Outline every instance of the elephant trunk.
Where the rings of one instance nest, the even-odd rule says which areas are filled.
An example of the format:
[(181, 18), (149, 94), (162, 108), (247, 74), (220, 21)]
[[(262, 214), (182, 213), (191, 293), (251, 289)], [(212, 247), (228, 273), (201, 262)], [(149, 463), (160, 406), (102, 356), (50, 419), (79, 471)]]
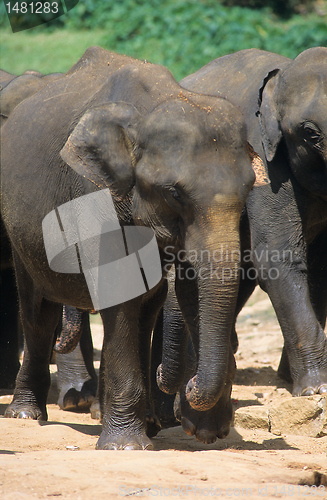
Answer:
[(73, 307), (65, 305), (63, 306), (62, 325), (60, 335), (57, 339), (53, 350), (59, 354), (67, 354), (72, 352), (76, 347), (80, 339), (82, 332), (82, 313)]
[(196, 274), (198, 293), (198, 337), (194, 343), (197, 347), (198, 355), (197, 373), (188, 383), (186, 387), (186, 396), (192, 408), (202, 411), (208, 410), (215, 405), (223, 393), (226, 383), (231, 383), (235, 372), (235, 363), (231, 347), (231, 334), (238, 291), (240, 255), (239, 224), (241, 209), (240, 204), (219, 203), (216, 207), (205, 214), (202, 218), (201, 224), (197, 224), (190, 233), (188, 241), (189, 255), (195, 249), (196, 260), (193, 264)]

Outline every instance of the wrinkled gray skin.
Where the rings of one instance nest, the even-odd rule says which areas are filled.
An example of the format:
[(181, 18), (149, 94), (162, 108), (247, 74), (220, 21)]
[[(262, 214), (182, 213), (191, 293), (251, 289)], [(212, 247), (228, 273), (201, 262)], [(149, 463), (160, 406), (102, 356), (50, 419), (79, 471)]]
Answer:
[[(293, 382), (293, 395), (325, 394), (327, 390), (327, 342), (324, 330), (327, 308), (327, 48), (312, 48), (300, 54), (294, 61), (278, 55), (254, 49), (246, 50), (214, 60), (195, 73), (181, 81), (181, 85), (190, 90), (226, 97), (243, 112), (248, 127), (248, 140), (264, 161), (270, 184), (253, 188), (247, 200), (241, 223), (241, 231), (243, 258), (251, 248), (253, 262), (242, 262), (241, 283), (236, 312), (236, 316), (252, 292), (257, 282), (269, 295), (281, 326), (285, 343), (279, 370), (281, 376)], [(237, 336), (234, 332), (233, 345), (237, 349)], [(257, 272), (258, 280), (251, 274)]]
[[(93, 347), (90, 329), (88, 313), (82, 313), (68, 306), (64, 306), (63, 315), (57, 328), (61, 340), (70, 336), (72, 331), (75, 332), (74, 339), (78, 345), (73, 352), (66, 354), (61, 354), (57, 349), (56, 360), (58, 371), (58, 386), (59, 394), (58, 403), (61, 408), (67, 410), (87, 410), (91, 405), (96, 395), (97, 379), (93, 365)], [(1, 276), (2, 286), (5, 291), (4, 302), (5, 309), (2, 317), (0, 367), (0, 386), (7, 388), (13, 387), (19, 367), (18, 354), (18, 336), (19, 316), (16, 292), (16, 283), (11, 277), (11, 271), (13, 266), (11, 254), (10, 242), (1, 219)], [(37, 92), (46, 85), (60, 77), (60, 73), (46, 75), (30, 70), (19, 76), (0, 70), (1, 127), (14, 109), (21, 102)], [(81, 341), (77, 342), (81, 336)]]
[[(22, 411), (34, 418), (46, 419), (46, 397), (50, 380), (48, 367), (54, 333), (63, 303), (85, 310), (94, 309), (83, 276), (54, 273), (48, 266), (43, 243), (41, 224), (44, 217), (58, 206), (76, 197), (110, 187), (121, 223), (151, 226), (155, 232), (160, 249), (170, 244), (174, 250), (214, 249), (222, 243), (235, 250), (239, 248), (239, 219), (246, 197), (255, 180), (247, 148), (245, 127), (241, 114), (226, 101), (183, 91), (167, 69), (91, 47), (67, 74), (48, 85), (16, 107), (2, 128), (2, 191), (3, 217), (12, 244), (26, 348), (23, 364), (18, 375), (13, 401), (6, 411), (7, 417), (18, 417)], [(97, 445), (98, 449), (145, 449), (153, 447), (145, 432), (146, 380), (152, 328), (166, 295), (166, 280), (162, 279), (156, 287), (140, 297), (101, 311), (104, 331), (99, 387), (103, 429)], [(212, 407), (224, 396), (225, 384), (233, 358), (230, 341), (232, 322), (230, 312), (235, 306), (238, 288), (237, 272), (224, 281), (216, 277), (209, 280), (205, 270), (197, 281), (199, 292), (199, 362), (196, 376), (190, 383), (187, 398), (192, 407), (202, 410)], [(180, 284), (178, 295), (187, 285), (186, 281)], [(224, 269), (225, 263), (219, 262), (216, 270)], [(199, 269), (204, 263), (199, 261), (194, 264)]]

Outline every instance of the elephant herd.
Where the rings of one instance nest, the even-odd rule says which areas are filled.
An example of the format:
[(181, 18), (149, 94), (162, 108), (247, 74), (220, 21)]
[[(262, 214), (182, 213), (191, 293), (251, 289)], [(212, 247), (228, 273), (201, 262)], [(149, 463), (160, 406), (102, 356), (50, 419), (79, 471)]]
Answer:
[[(327, 310), (327, 48), (319, 47), (306, 50), (293, 60), (253, 48), (216, 59), (177, 84), (168, 69), (92, 46), (67, 73), (44, 76), (32, 71), (18, 77), (1, 71), (1, 173), (2, 195), (1, 246), (10, 242), (24, 339), (24, 359), (17, 376), (13, 400), (6, 410), (5, 417), (47, 419), (46, 401), (50, 383), (49, 364), (58, 330), (61, 373), (65, 380), (65, 344), (79, 341), (89, 385), (79, 389), (94, 396), (96, 381), (92, 360), (88, 313), (95, 309), (90, 288), (90, 268), (98, 261), (97, 280), (104, 281), (101, 269), (109, 269), (108, 253), (117, 257), (124, 248), (126, 266), (111, 289), (113, 294), (124, 285), (128, 297), (109, 307), (98, 307), (105, 328), (98, 385), (102, 429), (97, 449), (152, 449), (151, 437), (160, 429), (155, 381), (163, 392), (176, 395), (174, 409), (185, 431), (206, 444), (228, 435), (233, 416), (231, 392), (236, 369), (234, 354), (239, 346), (235, 326), (237, 316), (257, 284), (269, 295), (285, 338), (278, 373), (293, 384), (293, 396), (327, 394), (327, 340), (324, 332)], [(153, 280), (155, 258), (149, 244), (129, 255), (129, 234), (142, 233), (142, 227), (150, 228), (157, 246), (160, 274)], [(83, 200), (89, 203), (100, 194), (107, 199), (99, 210), (102, 226), (117, 230), (102, 229), (101, 239), (95, 237), (94, 206), (82, 213)], [(144, 293), (135, 294), (133, 255), (140, 266), (145, 285)], [(61, 247), (65, 271), (50, 264), (50, 257)], [(45, 220), (49, 221), (52, 247), (47, 246), (44, 234)], [(77, 244), (76, 220), (87, 241)], [(78, 355), (68, 369), (80, 371)], [(69, 217), (62, 217), (68, 205), (76, 207)], [(0, 374), (7, 372), (0, 357)]]

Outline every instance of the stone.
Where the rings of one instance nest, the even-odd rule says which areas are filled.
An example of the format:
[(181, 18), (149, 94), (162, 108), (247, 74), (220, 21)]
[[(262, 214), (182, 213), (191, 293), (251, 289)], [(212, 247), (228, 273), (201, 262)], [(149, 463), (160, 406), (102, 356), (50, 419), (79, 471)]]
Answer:
[(310, 437), (321, 437), (327, 435), (327, 422), (326, 397), (315, 395), (315, 396), (287, 398), (271, 405), (268, 410), (270, 427), (271, 432), (276, 435), (289, 434), (304, 435)]
[[(322, 473), (318, 471), (309, 471), (305, 476), (301, 477), (298, 483), (299, 485), (318, 486), (316, 487), (323, 486), (327, 486), (327, 474)], [(322, 493), (325, 490), (321, 489)], [(313, 493), (316, 490), (312, 490)], [(319, 492), (321, 491), (317, 490), (319, 494)]]
[(246, 429), (259, 429), (269, 431), (268, 409), (262, 406), (256, 405), (251, 405), (253, 406), (242, 407), (236, 410), (234, 416), (234, 426), (239, 426)]

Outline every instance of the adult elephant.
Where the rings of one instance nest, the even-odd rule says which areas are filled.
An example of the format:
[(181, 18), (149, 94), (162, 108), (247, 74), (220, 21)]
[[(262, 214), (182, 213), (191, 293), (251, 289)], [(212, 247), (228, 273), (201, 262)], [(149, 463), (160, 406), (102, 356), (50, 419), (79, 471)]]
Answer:
[[(10, 115), (2, 129), (2, 214), (12, 245), (26, 346), (23, 364), (18, 375), (13, 401), (6, 410), (6, 417), (17, 417), (23, 412), (32, 418), (46, 419), (46, 397), (49, 385), (49, 364), (54, 329), (58, 322), (62, 303), (86, 310), (94, 309), (84, 274), (65, 274), (50, 270), (41, 231), (44, 218), (66, 203), (77, 207), (82, 197), (107, 197), (109, 187), (121, 225), (149, 226), (154, 231), (160, 250), (170, 244), (176, 252), (184, 248), (187, 256), (192, 249), (205, 256), (222, 244), (228, 248), (227, 262), (217, 262), (212, 274), (207, 261), (198, 258), (193, 266), (202, 272), (198, 275), (199, 341), (199, 358), (197, 374), (188, 387), (188, 400), (192, 407), (202, 410), (212, 407), (224, 396), (225, 382), (234, 362), (230, 344), (230, 333), (238, 286), (238, 269), (224, 280), (218, 275), (225, 265), (239, 267), (234, 251), (239, 249), (239, 223), (242, 207), (254, 181), (242, 115), (228, 101), (184, 91), (166, 68), (138, 61), (97, 48), (90, 48), (70, 71), (18, 105)], [(151, 331), (166, 293), (166, 281), (162, 278), (155, 286), (139, 296), (100, 311), (104, 326), (104, 333), (99, 390), (103, 429), (97, 445), (101, 449), (146, 449), (152, 446), (145, 432), (145, 411), (146, 399), (144, 381), (148, 376)], [(180, 291), (188, 285), (180, 279)]]
[[(294, 61), (272, 53), (254, 49), (246, 50), (214, 60), (195, 73), (182, 80), (180, 85), (189, 90), (227, 98), (241, 110), (247, 123), (248, 139), (265, 163), (269, 184), (253, 188), (247, 200), (241, 223), (243, 262), (240, 290), (236, 313), (240, 311), (258, 281), (262, 289), (268, 293), (282, 329), (285, 344), (279, 369), (280, 375), (293, 381), (293, 396), (327, 393), (327, 340), (323, 329), (326, 321), (327, 303), (327, 48), (317, 47), (304, 51)], [(237, 349), (237, 338), (235, 333), (233, 346)], [(252, 262), (248, 257), (251, 248)]]

